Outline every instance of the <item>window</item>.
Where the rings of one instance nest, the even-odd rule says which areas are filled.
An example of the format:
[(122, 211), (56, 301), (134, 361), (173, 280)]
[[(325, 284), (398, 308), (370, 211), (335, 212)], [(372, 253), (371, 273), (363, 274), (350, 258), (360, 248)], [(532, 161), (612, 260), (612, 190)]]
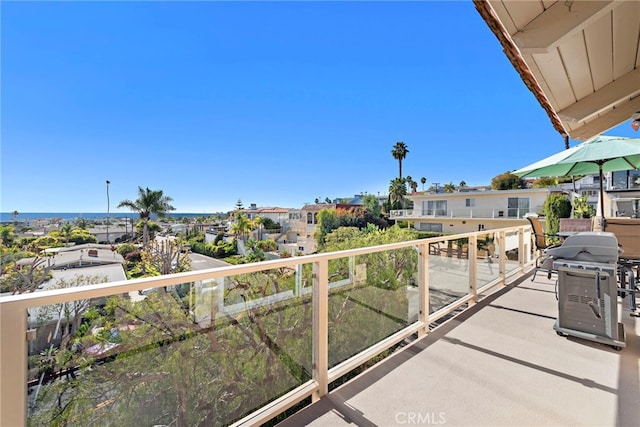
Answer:
[(429, 215), (442, 216), (447, 215), (447, 200), (434, 200), (430, 201), (423, 202), (423, 215)]
[(313, 224), (313, 214), (311, 213), (307, 213), (307, 224)]
[(613, 189), (627, 189), (627, 171), (616, 171), (618, 172), (613, 172), (612, 177), (612, 182), (611, 184)]
[(640, 188), (640, 170), (631, 170), (629, 171), (618, 171), (612, 173), (612, 189), (618, 189), (625, 190), (633, 188)]
[(475, 199), (471, 198), (467, 198), (466, 200), (465, 198), (465, 206), (468, 207), (474, 207), (475, 205)]
[(525, 214), (529, 212), (530, 208), (529, 207), (529, 198), (509, 197), (508, 202), (507, 217), (516, 218), (522, 218)]
[(438, 232), (442, 232), (443, 230), (443, 224), (441, 223), (420, 223), (419, 228), (422, 231)]
[(483, 224), (478, 224), (478, 231), (484, 231), (485, 229), (485, 225)]

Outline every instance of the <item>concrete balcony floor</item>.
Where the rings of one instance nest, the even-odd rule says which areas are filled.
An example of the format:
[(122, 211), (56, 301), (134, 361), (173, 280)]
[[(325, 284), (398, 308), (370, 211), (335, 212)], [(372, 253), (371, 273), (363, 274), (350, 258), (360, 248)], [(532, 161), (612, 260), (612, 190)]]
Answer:
[(626, 332), (626, 347), (619, 352), (609, 346), (577, 338), (557, 336), (553, 328), (558, 312), (555, 290), (555, 276), (549, 281), (545, 274), (538, 274), (535, 281), (528, 276), (484, 299), (479, 303), (335, 390), (325, 397), (279, 424), (282, 427), (308, 425), (315, 426), (382, 426), (443, 424), (457, 426), (640, 426), (640, 318), (629, 317), (628, 300), (619, 300), (619, 313)]

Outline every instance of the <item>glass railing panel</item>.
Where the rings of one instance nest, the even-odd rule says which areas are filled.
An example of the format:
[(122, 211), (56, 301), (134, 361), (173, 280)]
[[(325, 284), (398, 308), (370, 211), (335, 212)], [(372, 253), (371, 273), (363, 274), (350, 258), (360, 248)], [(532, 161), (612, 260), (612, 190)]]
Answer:
[(512, 232), (505, 232), (505, 250), (506, 254), (505, 265), (505, 274), (509, 274), (509, 273), (518, 269), (519, 267), (519, 231), (514, 231)]
[(477, 287), (479, 288), (497, 279), (500, 275), (500, 273), (496, 249), (498, 242), (498, 238), (497, 234), (491, 232), (484, 234), (479, 234), (477, 237), (477, 261)]
[(310, 379), (311, 365), (311, 310), (309, 298), (295, 296), (295, 269), (278, 269), (206, 281), (202, 281), (89, 301), (78, 301), (29, 310), (30, 325), (38, 338), (29, 344), (28, 425), (227, 425)]
[(416, 306), (412, 303), (410, 311), (409, 297), (414, 295), (417, 303), (417, 251), (412, 247), (396, 250), (389, 250), (376, 253), (335, 259), (328, 262), (328, 271), (330, 284), (328, 312), (329, 318), (329, 366), (333, 367), (409, 325), (411, 321), (417, 320)]
[(429, 314), (437, 311), (450, 304), (459, 298), (469, 293), (469, 269), (470, 265), (469, 254), (469, 242), (467, 237), (462, 239), (436, 241), (429, 244), (429, 296), (430, 301)]

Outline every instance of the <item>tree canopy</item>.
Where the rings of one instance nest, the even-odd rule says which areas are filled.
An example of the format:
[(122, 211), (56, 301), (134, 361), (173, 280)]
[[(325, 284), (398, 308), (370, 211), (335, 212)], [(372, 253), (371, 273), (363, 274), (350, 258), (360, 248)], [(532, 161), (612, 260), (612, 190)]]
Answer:
[(134, 201), (126, 199), (119, 203), (118, 208), (125, 207), (133, 211), (138, 212), (143, 223), (143, 247), (149, 243), (147, 223), (151, 214), (155, 214), (162, 219), (168, 211), (176, 210), (170, 203), (174, 200), (171, 197), (165, 196), (162, 190), (151, 190), (147, 188), (138, 187), (138, 198)]
[(503, 190), (522, 189), (526, 188), (526, 183), (524, 180), (510, 172), (506, 172), (496, 176), (492, 179), (491, 184), (491, 188), (494, 190)]
[(406, 157), (409, 152), (407, 145), (402, 141), (398, 141), (393, 147), (391, 153), (394, 159), (398, 160), (399, 164), (399, 178), (402, 179), (402, 162)]

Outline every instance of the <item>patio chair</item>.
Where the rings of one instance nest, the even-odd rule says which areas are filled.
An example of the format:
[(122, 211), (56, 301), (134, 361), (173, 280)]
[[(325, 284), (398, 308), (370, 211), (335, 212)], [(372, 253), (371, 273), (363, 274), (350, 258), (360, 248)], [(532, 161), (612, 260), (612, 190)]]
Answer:
[(541, 270), (546, 271), (548, 279), (550, 279), (553, 273), (556, 272), (553, 268), (553, 259), (546, 254), (546, 249), (559, 246), (559, 244), (547, 244), (547, 238), (552, 237), (559, 237), (556, 235), (545, 234), (542, 224), (537, 216), (526, 216), (532, 228), (536, 250), (539, 254), (536, 258), (536, 262), (532, 279), (534, 281), (538, 271)]
[(636, 299), (640, 294), (640, 219), (636, 218), (619, 218), (615, 217), (605, 219), (604, 224), (604, 230), (613, 233), (616, 237), (619, 245), (622, 250), (618, 260), (618, 265), (620, 268), (620, 284), (621, 288), (619, 292), (624, 299), (629, 293), (629, 306), (632, 316), (640, 317), (637, 307)]

